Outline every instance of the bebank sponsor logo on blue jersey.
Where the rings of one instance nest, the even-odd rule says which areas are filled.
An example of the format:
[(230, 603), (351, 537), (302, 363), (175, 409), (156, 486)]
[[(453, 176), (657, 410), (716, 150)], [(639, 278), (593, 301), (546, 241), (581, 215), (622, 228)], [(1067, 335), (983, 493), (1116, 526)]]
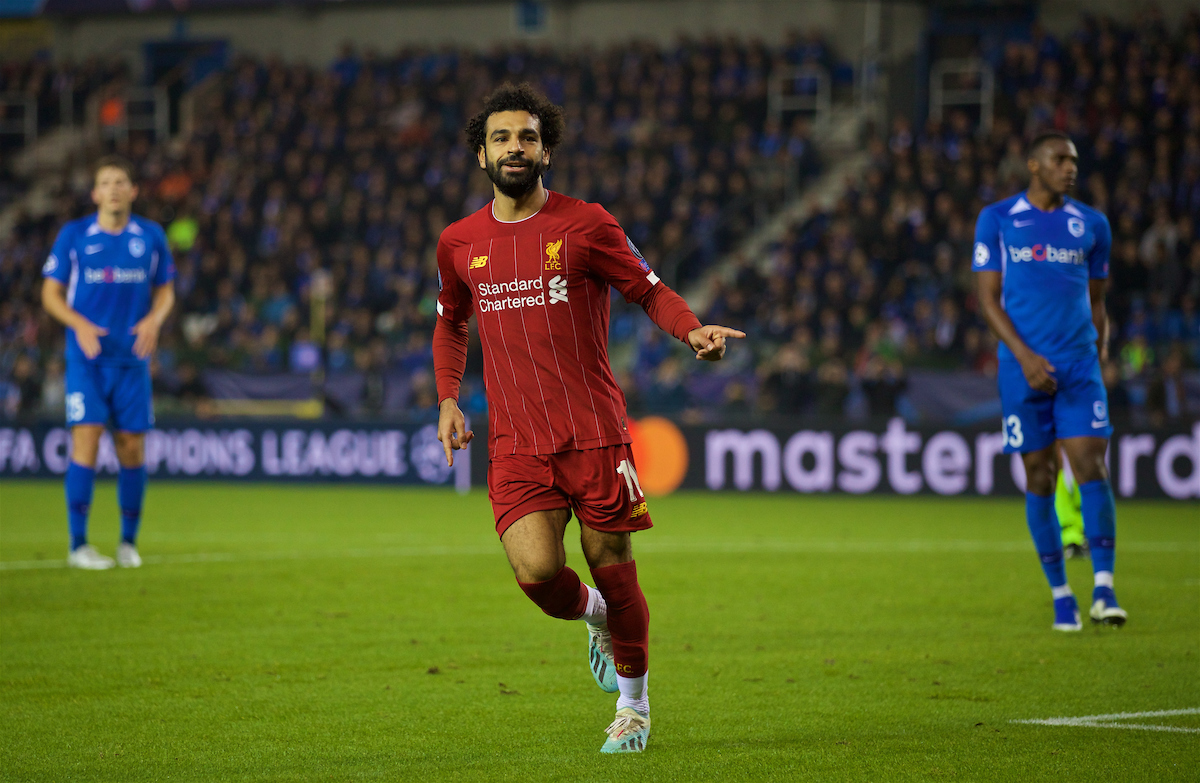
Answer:
[(1012, 262), (1026, 262), (1033, 261), (1042, 262), (1065, 263), (1083, 265), (1087, 263), (1087, 251), (1080, 248), (1057, 248), (1052, 245), (1039, 243), (1034, 245), (1019, 248), (1011, 245), (1007, 246), (1009, 258)]
[(102, 267), (104, 268), (85, 268), (84, 273), (84, 282), (89, 284), (108, 283), (144, 283), (148, 277), (147, 271), (141, 268)]

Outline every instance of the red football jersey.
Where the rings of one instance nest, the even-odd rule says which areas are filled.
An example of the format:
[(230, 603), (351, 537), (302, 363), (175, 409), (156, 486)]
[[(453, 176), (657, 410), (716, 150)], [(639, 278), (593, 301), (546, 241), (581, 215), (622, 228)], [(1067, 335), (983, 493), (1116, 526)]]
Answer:
[[(448, 227), (440, 237), (437, 253), (441, 288), (437, 304), (439, 319), (460, 331), (472, 314), (477, 315), (483, 351), (492, 454), (545, 454), (629, 443), (624, 394), (614, 379), (607, 352), (611, 284), (630, 302), (639, 301), (663, 328), (682, 339), (700, 323), (682, 301), (659, 281), (612, 216), (600, 206), (552, 192), (538, 213), (514, 223), (496, 219), (491, 204)], [(439, 400), (457, 396), (457, 379), (439, 370)], [(435, 339), (435, 366), (446, 367)]]

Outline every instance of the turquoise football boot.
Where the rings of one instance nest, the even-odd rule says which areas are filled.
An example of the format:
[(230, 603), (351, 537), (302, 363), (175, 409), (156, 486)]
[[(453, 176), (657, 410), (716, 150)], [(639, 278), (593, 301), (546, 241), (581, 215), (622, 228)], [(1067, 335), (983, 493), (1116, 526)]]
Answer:
[(612, 693), (618, 690), (611, 635), (606, 624), (602, 625), (595, 625), (586, 623), (589, 635), (589, 667), (598, 686), (605, 692)]
[(608, 737), (601, 749), (602, 753), (610, 754), (623, 753), (637, 753), (645, 750), (651, 727), (651, 722), (648, 716), (643, 716), (634, 709), (627, 707), (617, 711), (615, 719), (605, 730)]

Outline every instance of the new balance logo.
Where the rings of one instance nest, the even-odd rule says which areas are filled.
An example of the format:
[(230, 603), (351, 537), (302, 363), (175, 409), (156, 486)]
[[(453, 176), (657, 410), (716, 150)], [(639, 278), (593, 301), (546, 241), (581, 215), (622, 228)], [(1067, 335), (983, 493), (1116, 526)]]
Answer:
[(485, 267), (489, 256), (478, 256), (471, 259), (468, 266), (469, 269), (477, 269)]
[(548, 291), (551, 305), (557, 302), (568, 302), (567, 285), (567, 281), (565, 277), (557, 275), (548, 281)]

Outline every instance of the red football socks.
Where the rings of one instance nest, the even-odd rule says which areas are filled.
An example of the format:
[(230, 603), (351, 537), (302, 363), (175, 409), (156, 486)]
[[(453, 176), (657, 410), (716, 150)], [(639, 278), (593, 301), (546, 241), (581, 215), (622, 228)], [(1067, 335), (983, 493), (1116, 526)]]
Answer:
[(555, 576), (546, 581), (534, 583), (518, 583), (527, 596), (548, 615), (559, 619), (572, 620), (579, 618), (587, 608), (588, 592), (581, 582), (576, 572), (565, 565)]
[(590, 570), (596, 585), (606, 601), (608, 610), (608, 627), (612, 637), (614, 657), (618, 674), (623, 677), (640, 677), (648, 671), (648, 639), (649, 615), (647, 603), (637, 581), (636, 565), (634, 561), (623, 563)]

